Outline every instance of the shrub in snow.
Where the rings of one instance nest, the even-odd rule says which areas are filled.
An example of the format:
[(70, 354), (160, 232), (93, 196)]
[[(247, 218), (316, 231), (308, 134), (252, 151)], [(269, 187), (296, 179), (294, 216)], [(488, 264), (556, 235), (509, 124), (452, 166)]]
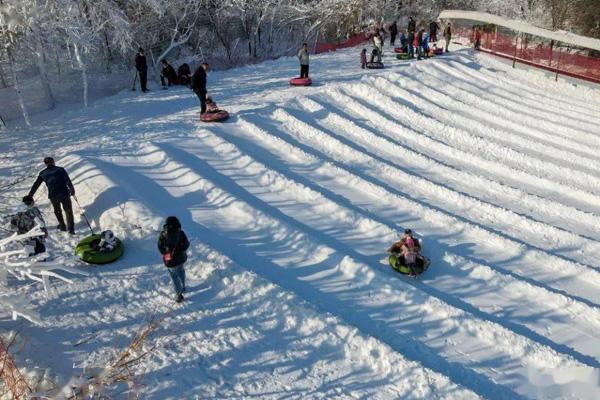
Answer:
[(8, 280), (12, 278), (21, 281), (34, 281), (41, 282), (46, 293), (49, 294), (49, 278), (53, 277), (69, 283), (73, 281), (55, 271), (62, 271), (79, 274), (80, 272), (65, 266), (62, 259), (43, 261), (50, 256), (47, 252), (30, 257), (31, 251), (28, 245), (22, 244), (28, 239), (45, 235), (39, 225), (24, 234), (15, 234), (0, 240), (0, 296), (2, 300), (0, 304), (0, 312), (10, 313), (14, 319), (20, 316), (34, 323), (40, 323), (40, 317), (30, 304), (18, 292), (18, 286)]

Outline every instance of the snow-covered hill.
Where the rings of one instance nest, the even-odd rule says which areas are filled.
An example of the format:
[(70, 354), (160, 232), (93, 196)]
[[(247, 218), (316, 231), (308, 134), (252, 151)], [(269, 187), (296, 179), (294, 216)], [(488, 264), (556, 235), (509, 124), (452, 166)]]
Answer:
[[(37, 169), (44, 155), (55, 155), (73, 178), (80, 201), (97, 226), (115, 231), (126, 242), (126, 254), (119, 262), (103, 267), (80, 266), (90, 274), (69, 285), (57, 282), (49, 299), (31, 285), (20, 292), (38, 305), (44, 323), (37, 328), (24, 321), (0, 322), (29, 340), (21, 358), (50, 372), (59, 383), (89, 367), (100, 366), (152, 316), (166, 315), (157, 332), (158, 348), (146, 359), (141, 398), (156, 399), (274, 399), (359, 398), (363, 399), (432, 398), (600, 398), (600, 231), (600, 91), (554, 81), (537, 72), (513, 71), (502, 63), (461, 50), (432, 60), (409, 63), (386, 57), (387, 68), (381, 71), (359, 70), (357, 48), (313, 57), (311, 71), (316, 85), (309, 88), (289, 88), (286, 81), (297, 73), (296, 59), (285, 59), (209, 75), (209, 94), (234, 115), (227, 123), (210, 125), (197, 122), (197, 100), (188, 89), (157, 90), (146, 95), (128, 92), (98, 102), (85, 112), (75, 110), (26, 130), (2, 137), (2, 181), (7, 182)], [(190, 291), (183, 305), (175, 305), (168, 276), (155, 247), (162, 220), (169, 215), (178, 215), (192, 243), (187, 269)], [(433, 265), (418, 281), (405, 278), (381, 263), (388, 245), (408, 226), (418, 234)], [(54, 234), (50, 246), (55, 254), (67, 254), (76, 240)], [(16, 203), (31, 182), (24, 181), (2, 197)], [(78, 233), (86, 235), (85, 224), (79, 221)]]

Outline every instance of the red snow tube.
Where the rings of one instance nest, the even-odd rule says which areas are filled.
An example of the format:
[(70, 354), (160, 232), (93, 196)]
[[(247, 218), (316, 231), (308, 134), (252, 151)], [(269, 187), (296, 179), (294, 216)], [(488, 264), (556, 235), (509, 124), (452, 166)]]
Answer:
[(406, 51), (404, 51), (405, 49), (401, 47), (396, 47), (395, 49), (394, 47), (394, 52), (397, 53), (403, 53)]
[(200, 119), (201, 121), (206, 122), (218, 122), (226, 120), (229, 116), (228, 112), (224, 110), (219, 110), (215, 112), (207, 112), (203, 114), (201, 114)]
[(442, 55), (443, 53), (443, 49), (439, 48), (435, 49), (433, 51), (434, 56), (435, 55)]
[(290, 85), (295, 86), (309, 86), (312, 84), (312, 80), (309, 78), (302, 78), (298, 77), (290, 80)]

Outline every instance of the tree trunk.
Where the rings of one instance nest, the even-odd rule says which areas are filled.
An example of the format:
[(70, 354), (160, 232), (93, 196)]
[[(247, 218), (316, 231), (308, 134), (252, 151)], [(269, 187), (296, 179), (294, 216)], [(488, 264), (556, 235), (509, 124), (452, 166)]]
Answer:
[(88, 80), (86, 66), (83, 61), (79, 47), (75, 42), (73, 45), (76, 59), (80, 70), (81, 70), (83, 86), (83, 96), (84, 108), (88, 108)]
[(13, 76), (14, 84), (18, 99), (22, 112), (23, 117), (25, 122), (29, 127), (31, 124), (29, 117), (22, 95), (17, 75), (13, 58), (11, 52), (9, 48), (7, 48), (7, 53), (9, 61), (9, 65)]
[(48, 77), (45, 59), (43, 50), (43, 46), (39, 37), (36, 40), (36, 50), (37, 66), (43, 90), (46, 98), (48, 102), (49, 109), (54, 109), (56, 104), (50, 85)]

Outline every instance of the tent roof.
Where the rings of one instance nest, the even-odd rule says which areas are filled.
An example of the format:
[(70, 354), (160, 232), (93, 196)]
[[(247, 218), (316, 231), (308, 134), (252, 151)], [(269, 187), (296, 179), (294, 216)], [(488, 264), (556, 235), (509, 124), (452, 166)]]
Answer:
[(600, 40), (563, 31), (552, 31), (534, 26), (523, 21), (515, 20), (510, 20), (502, 17), (487, 13), (473, 11), (453, 10), (444, 10), (439, 14), (439, 19), (462, 19), (483, 22), (505, 27), (515, 31), (522, 32), (568, 44), (600, 51)]

